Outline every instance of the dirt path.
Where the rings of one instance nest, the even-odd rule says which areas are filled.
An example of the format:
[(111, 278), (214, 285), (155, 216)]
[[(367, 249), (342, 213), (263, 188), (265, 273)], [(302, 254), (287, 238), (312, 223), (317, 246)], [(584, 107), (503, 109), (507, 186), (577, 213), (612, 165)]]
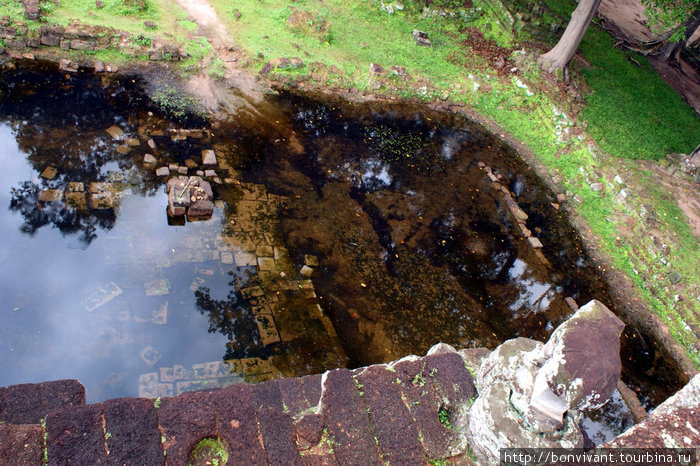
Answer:
[(199, 27), (199, 33), (210, 41), (218, 58), (225, 64), (225, 83), (219, 83), (203, 71), (188, 82), (189, 90), (199, 96), (202, 104), (210, 111), (218, 110), (230, 114), (235, 114), (244, 108), (250, 111), (254, 111), (254, 105), (264, 98), (264, 89), (249, 72), (242, 69), (238, 64), (240, 54), (226, 27), (207, 0), (178, 0), (178, 5), (186, 11)]

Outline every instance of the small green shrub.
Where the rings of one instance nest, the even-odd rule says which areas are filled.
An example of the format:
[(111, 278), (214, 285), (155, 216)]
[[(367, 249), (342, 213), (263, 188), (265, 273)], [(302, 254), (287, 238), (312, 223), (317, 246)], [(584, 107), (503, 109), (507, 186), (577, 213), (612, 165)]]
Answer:
[(151, 47), (153, 42), (153, 38), (142, 34), (138, 34), (134, 39), (134, 42), (139, 45), (145, 47)]

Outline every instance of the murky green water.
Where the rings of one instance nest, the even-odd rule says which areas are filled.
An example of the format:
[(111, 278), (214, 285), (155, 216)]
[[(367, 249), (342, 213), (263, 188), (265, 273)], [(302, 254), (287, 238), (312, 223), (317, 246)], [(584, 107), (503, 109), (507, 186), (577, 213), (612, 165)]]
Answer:
[[(461, 119), (417, 108), (318, 102), (289, 95), (271, 99), (253, 112), (240, 113), (228, 121), (183, 131), (178, 124), (151, 114), (128, 79), (15, 72), (4, 76), (0, 89), (0, 198), (3, 271), (0, 275), (0, 385), (75, 377), (86, 385), (89, 402), (119, 396), (163, 396), (196, 389), (320, 372), (340, 366), (357, 366), (423, 353), (438, 340), (461, 347), (494, 346), (516, 335), (544, 340), (571, 313), (563, 300), (569, 295), (582, 304), (595, 297), (607, 303), (605, 288), (549, 193), (524, 164), (476, 126)], [(170, 166), (171, 176), (200, 174), (213, 187), (215, 206), (211, 218), (168, 217), (165, 181), (154, 170)], [(640, 389), (649, 405), (660, 402), (677, 381), (660, 380), (652, 344), (640, 347), (638, 331), (623, 339), (626, 381)], [(506, 206), (503, 192), (489, 180), (482, 164), (492, 168), (528, 215), (527, 226), (545, 245), (539, 256), (530, 248)], [(203, 150), (215, 150), (217, 166), (203, 166)], [(615, 409), (619, 430), (630, 416)], [(118, 140), (104, 130), (115, 126), (125, 134)]]

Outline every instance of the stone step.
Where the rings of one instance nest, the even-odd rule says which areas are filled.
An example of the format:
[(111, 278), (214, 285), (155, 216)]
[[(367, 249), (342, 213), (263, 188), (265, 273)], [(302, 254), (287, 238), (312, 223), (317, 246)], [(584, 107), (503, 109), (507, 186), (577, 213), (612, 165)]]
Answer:
[(369, 410), (369, 415), (383, 460), (395, 464), (420, 464), (426, 461), (426, 453), (419, 439), (418, 430), (408, 408), (402, 400), (400, 387), (394, 383), (396, 376), (385, 367), (377, 365), (368, 368), (355, 378), (362, 397)]
[(439, 392), (438, 380), (430, 375), (433, 368), (420, 359), (400, 361), (393, 366), (395, 373), (395, 384), (399, 386), (403, 397), (418, 428), (420, 438), (429, 458), (439, 459), (445, 457), (447, 452), (452, 451), (454, 445), (459, 441), (457, 432), (440, 422), (440, 409), (449, 409)]
[(163, 442), (168, 463), (181, 464), (187, 464), (190, 453), (203, 438), (219, 438), (219, 431), (216, 412), (212, 407), (212, 403), (207, 392), (187, 392), (173, 398), (163, 398), (157, 411), (159, 424), (163, 438)]
[(10, 386), (6, 388), (0, 388), (0, 422), (12, 424), (39, 424), (41, 419), (45, 418), (49, 413), (58, 409), (85, 404), (85, 389), (77, 380), (59, 380), (36, 384), (23, 384)]
[(323, 410), (324, 429), (332, 446), (335, 456), (340, 464), (350, 464), (379, 465), (383, 464), (374, 436), (366, 408), (360, 396), (351, 371), (344, 369), (338, 369), (325, 373), (323, 391), (321, 402)]
[(216, 413), (220, 438), (228, 445), (229, 459), (228, 464), (267, 464), (267, 456), (260, 441), (260, 432), (257, 421), (257, 400), (254, 395), (252, 386), (245, 384), (237, 384), (211, 393), (208, 399)]
[(97, 465), (108, 463), (107, 448), (105, 442), (105, 435), (102, 422), (103, 410), (102, 404), (92, 404), (62, 409), (49, 414), (46, 419), (48, 465), (83, 464)]
[(161, 440), (161, 433), (158, 427), (158, 419), (153, 401), (141, 398), (135, 399), (124, 398), (110, 400), (103, 402), (103, 410), (105, 422), (105, 435), (109, 456), (110, 464), (137, 464), (160, 465), (165, 463), (164, 449)]
[(30, 464), (41, 464), (43, 459), (43, 430), (41, 426), (37, 425), (26, 425), (0, 424), (0, 463), (5, 464), (29, 465)]

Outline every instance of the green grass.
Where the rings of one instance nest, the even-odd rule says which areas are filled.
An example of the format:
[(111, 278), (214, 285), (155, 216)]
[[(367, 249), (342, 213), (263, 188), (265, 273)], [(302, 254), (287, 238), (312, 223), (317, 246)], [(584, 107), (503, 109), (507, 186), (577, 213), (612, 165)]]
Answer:
[[(310, 0), (293, 6), (298, 9), (303, 9), (331, 21), (330, 42), (321, 43), (314, 35), (305, 35), (291, 30), (287, 25), (287, 20), (292, 13), (290, 7), (271, 0), (244, 0), (236, 3), (235, 7), (242, 15), (237, 21), (233, 15), (233, 6), (224, 0), (213, 0), (213, 4), (219, 16), (235, 34), (236, 41), (253, 56), (262, 53), (265, 58), (252, 64), (259, 68), (266, 61), (274, 58), (298, 56), (307, 61), (303, 52), (309, 53), (314, 61), (336, 66), (344, 72), (354, 87), (363, 88), (368, 87), (370, 63), (378, 63), (387, 69), (392, 65), (406, 66), (410, 72), (436, 79), (444, 85), (461, 77), (464, 68), (446, 62), (447, 55), (455, 50), (450, 40), (441, 30), (436, 29), (439, 20), (415, 18), (404, 13), (389, 15), (379, 9), (379, 5), (371, 5), (364, 3), (351, 4), (337, 0), (325, 2)], [(429, 31), (434, 47), (426, 48), (414, 45), (411, 34), (414, 28)], [(378, 40), (377, 32), (381, 30), (381, 40)]]
[[(659, 159), (671, 152), (690, 153), (700, 141), (700, 121), (670, 86), (655, 73), (645, 57), (633, 52), (626, 52), (613, 48), (613, 40), (609, 35), (592, 26), (581, 43), (581, 50), (593, 66), (581, 70), (583, 77), (593, 90), (586, 98), (587, 104), (583, 111), (583, 117), (589, 124), (588, 130), (604, 150), (614, 156), (635, 159)], [(639, 62), (641, 66), (634, 63), (630, 57)]]
[(144, 10), (126, 6), (124, 0), (103, 0), (103, 8), (97, 8), (95, 0), (73, 0), (61, 2), (52, 8), (50, 14), (46, 15), (47, 22), (65, 25), (78, 18), (83, 24), (109, 26), (132, 33), (143, 33), (145, 28), (143, 24), (146, 20), (164, 26), (169, 18), (165, 11), (159, 7), (158, 1), (150, 0)]

